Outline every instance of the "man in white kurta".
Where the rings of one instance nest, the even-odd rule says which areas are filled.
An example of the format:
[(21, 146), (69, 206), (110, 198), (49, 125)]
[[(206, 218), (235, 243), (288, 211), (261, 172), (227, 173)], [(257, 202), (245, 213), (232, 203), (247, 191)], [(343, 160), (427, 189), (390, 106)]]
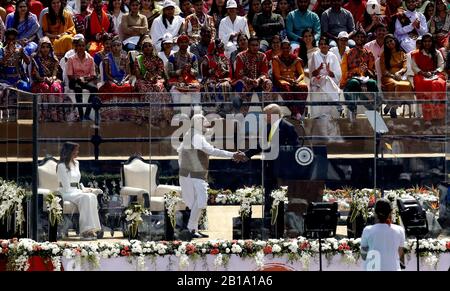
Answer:
[(66, 200), (76, 204), (79, 211), (79, 217), (80, 233), (83, 237), (83, 234), (95, 233), (97, 231), (101, 230), (101, 226), (97, 207), (98, 203), (96, 194), (92, 193), (93, 190), (89, 188), (84, 188), (80, 182), (81, 176), (79, 168), (79, 162), (75, 160), (70, 166), (69, 171), (64, 163), (59, 163), (57, 167), (57, 176), (60, 187), (58, 191), (61, 193), (63, 200)]
[(421, 36), (428, 32), (428, 28), (425, 16), (421, 13), (416, 11), (416, 0), (406, 0), (406, 4), (407, 10), (399, 15), (396, 21), (395, 26), (395, 36), (399, 41), (403, 49), (408, 53), (415, 49), (416, 43), (416, 39)]
[(173, 37), (177, 37), (180, 33), (182, 26), (184, 23), (184, 19), (178, 15), (174, 15), (175, 11), (175, 3), (169, 0), (165, 0), (163, 4), (163, 13), (153, 21), (150, 32), (150, 36), (157, 51), (161, 51), (161, 44), (163, 37), (166, 33), (170, 33)]
[(177, 150), (179, 154), (179, 180), (183, 199), (186, 205), (191, 211), (187, 227), (191, 233), (193, 238), (207, 237), (207, 235), (198, 232), (198, 223), (202, 210), (206, 208), (208, 195), (207, 194), (208, 184), (207, 179), (209, 164), (209, 156), (215, 156), (219, 157), (232, 158), (237, 161), (246, 159), (244, 153), (233, 152), (217, 149), (207, 141), (204, 135), (206, 127), (210, 124), (202, 114), (197, 114), (192, 117), (192, 125), (190, 130), (185, 135), (183, 141)]
[(229, 58), (232, 52), (234, 52), (237, 48), (237, 34), (240, 32), (244, 33), (249, 39), (250, 37), (249, 30), (246, 17), (237, 16), (237, 4), (235, 0), (228, 0), (226, 8), (227, 10), (228, 16), (222, 19), (219, 26), (219, 37), (225, 45), (225, 55)]

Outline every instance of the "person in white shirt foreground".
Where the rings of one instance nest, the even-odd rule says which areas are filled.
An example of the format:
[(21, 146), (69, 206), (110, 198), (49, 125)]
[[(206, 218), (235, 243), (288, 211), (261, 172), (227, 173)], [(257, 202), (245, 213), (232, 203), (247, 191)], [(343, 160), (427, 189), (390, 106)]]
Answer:
[(371, 271), (401, 271), (401, 263), (404, 267), (404, 257), (405, 231), (402, 226), (391, 224), (392, 207), (389, 201), (385, 199), (381, 199), (376, 202), (375, 210), (376, 217), (378, 221), (375, 225), (371, 225), (364, 228), (361, 240), (361, 255), (364, 261), (364, 270)]

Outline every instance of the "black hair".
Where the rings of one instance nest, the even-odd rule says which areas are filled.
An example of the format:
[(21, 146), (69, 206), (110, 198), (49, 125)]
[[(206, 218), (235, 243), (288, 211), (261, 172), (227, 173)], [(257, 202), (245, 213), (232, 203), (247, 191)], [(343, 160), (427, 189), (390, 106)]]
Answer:
[[(219, 7), (217, 5), (216, 0), (213, 0), (209, 13), (209, 15), (219, 14)], [(225, 16), (227, 14), (226, 5), (226, 0), (225, 2), (222, 11), (222, 12), (221, 16)]]
[(62, 147), (60, 153), (60, 158), (59, 163), (64, 163), (68, 171), (70, 170), (70, 163), (72, 160), (72, 155), (73, 151), (77, 148), (79, 148), (79, 144), (72, 142), (65, 142)]
[(25, 26), (27, 31), (28, 29), (28, 21), (29, 15), (30, 13), (28, 0), (18, 0), (16, 3), (14, 15), (13, 27), (16, 28), (18, 28), (19, 23), (20, 19), (19, 12), (19, 6), (21, 3), (25, 3), (27, 7), (27, 11), (25, 15)]
[(310, 32), (312, 35), (312, 43), (313, 47), (316, 47), (317, 45), (314, 36), (314, 32), (312, 28), (306, 28), (302, 33), (302, 38), (300, 41), (300, 49), (299, 56), (305, 66), (307, 66), (308, 62), (307, 51), (306, 44), (303, 39), (304, 35), (308, 32)]
[[(55, 12), (51, 7), (51, 2), (54, 0), (50, 0), (48, 12), (47, 17), (48, 21), (49, 19), (50, 24), (55, 25), (57, 21), (57, 16)], [(64, 7), (61, 2), (60, 12), (59, 10), (58, 15), (58, 17), (60, 21), (63, 25), (65, 25), (64, 12)]]
[[(115, 0), (109, 0), (108, 5), (108, 11), (112, 14), (114, 12), (113, 1)], [(126, 13), (125, 4), (123, 0), (121, 0), (121, 5), (120, 9), (122, 13)]]
[(431, 33), (426, 33), (426, 34), (422, 36), (422, 49), (424, 49), (423, 43), (425, 39), (426, 38), (430, 38), (432, 43), (431, 48), (430, 46), (430, 51), (428, 52), (431, 56), (433, 61), (434, 66), (437, 67), (437, 54), (436, 45), (433, 37)]
[(392, 39), (395, 41), (396, 47), (396, 51), (400, 51), (401, 49), (399, 41), (391, 34), (387, 34), (384, 38), (384, 49), (383, 54), (384, 52), (384, 61), (386, 69), (391, 69), (390, 61), (392, 56), (391, 51), (386, 45), (387, 39)]
[(375, 205), (375, 213), (381, 223), (385, 223), (390, 217), (390, 215), (392, 211), (392, 207), (390, 202), (389, 201), (389, 200), (383, 198), (378, 200)]

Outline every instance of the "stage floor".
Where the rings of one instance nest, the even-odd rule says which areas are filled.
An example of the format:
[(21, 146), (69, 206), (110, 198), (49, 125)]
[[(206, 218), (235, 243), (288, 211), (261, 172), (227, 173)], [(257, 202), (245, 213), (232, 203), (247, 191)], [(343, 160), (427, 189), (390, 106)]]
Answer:
[[(211, 237), (204, 239), (197, 239), (205, 241), (217, 239), (232, 240), (233, 232), (232, 221), (233, 217), (239, 217), (239, 206), (208, 206), (207, 210), (208, 220), (208, 230), (203, 231)], [(112, 237), (109, 231), (105, 231), (104, 237), (98, 241), (113, 242), (118, 242), (128, 239), (123, 237), (122, 232), (118, 231), (114, 231), (114, 236)], [(262, 218), (262, 206), (252, 206), (252, 218)], [(338, 225), (337, 230), (337, 237), (346, 237), (347, 231), (347, 227)], [(79, 241), (79, 237), (73, 232), (69, 232), (69, 237), (62, 240), (63, 241)]]

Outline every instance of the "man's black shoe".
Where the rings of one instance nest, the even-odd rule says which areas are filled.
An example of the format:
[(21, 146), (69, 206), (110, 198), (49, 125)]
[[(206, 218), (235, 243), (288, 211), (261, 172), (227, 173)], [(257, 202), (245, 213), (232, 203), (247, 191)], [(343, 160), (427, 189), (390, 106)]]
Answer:
[(194, 230), (191, 231), (191, 236), (193, 239), (198, 238), (203, 238), (203, 236), (198, 232)]
[(200, 236), (201, 235), (202, 238), (209, 238), (209, 235), (203, 233), (199, 231), (197, 232)]

